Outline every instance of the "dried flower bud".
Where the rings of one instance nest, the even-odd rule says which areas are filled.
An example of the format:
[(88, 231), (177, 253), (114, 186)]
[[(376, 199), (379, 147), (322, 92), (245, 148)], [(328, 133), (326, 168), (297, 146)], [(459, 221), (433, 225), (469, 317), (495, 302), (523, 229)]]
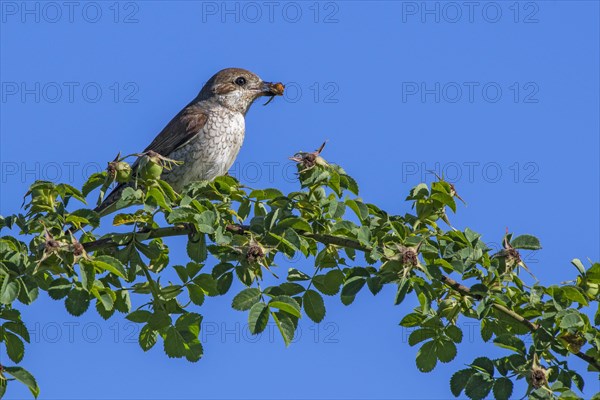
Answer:
[(418, 263), (418, 255), (415, 249), (409, 247), (404, 249), (402, 252), (402, 263), (409, 266), (413, 267), (417, 265)]
[(537, 389), (547, 384), (547, 380), (546, 371), (543, 367), (534, 366), (531, 370), (531, 376), (532, 386)]
[(253, 244), (248, 247), (246, 254), (246, 258), (249, 263), (255, 262), (261, 258), (265, 255), (263, 250), (260, 246), (256, 244)]

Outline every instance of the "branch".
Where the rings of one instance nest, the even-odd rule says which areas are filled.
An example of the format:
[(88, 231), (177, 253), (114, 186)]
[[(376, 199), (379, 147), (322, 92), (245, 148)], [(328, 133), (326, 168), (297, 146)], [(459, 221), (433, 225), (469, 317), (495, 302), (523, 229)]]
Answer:
[[(371, 251), (370, 247), (362, 245), (360, 242), (350, 239), (334, 236), (300, 231), (298, 234), (326, 245), (334, 245), (366, 252)], [(178, 225), (180, 226), (167, 227), (148, 230), (142, 230), (137, 233), (149, 233), (148, 239), (194, 234), (193, 229), (186, 225)], [(492, 307), (513, 319), (528, 328), (531, 332), (535, 332), (540, 326), (528, 320), (517, 313), (500, 304), (493, 303)], [(470, 288), (462, 284), (447, 276), (442, 275), (441, 282), (465, 296), (473, 298), (477, 300), (482, 300), (483, 296), (471, 292)], [(95, 241), (83, 243), (84, 248), (88, 251), (95, 251), (107, 248), (116, 247), (120, 245), (111, 238), (103, 238)], [(225, 227), (226, 231), (236, 234), (243, 234), (247, 231), (250, 231), (250, 225), (230, 224)], [(572, 353), (600, 371), (600, 361), (584, 353)]]

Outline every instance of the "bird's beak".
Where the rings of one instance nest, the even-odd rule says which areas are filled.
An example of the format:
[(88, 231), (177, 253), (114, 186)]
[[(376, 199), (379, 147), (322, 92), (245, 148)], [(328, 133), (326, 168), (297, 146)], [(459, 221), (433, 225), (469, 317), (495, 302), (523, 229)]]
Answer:
[(276, 96), (283, 95), (285, 86), (281, 83), (280, 83), (263, 82), (261, 92), (262, 95), (267, 96)]

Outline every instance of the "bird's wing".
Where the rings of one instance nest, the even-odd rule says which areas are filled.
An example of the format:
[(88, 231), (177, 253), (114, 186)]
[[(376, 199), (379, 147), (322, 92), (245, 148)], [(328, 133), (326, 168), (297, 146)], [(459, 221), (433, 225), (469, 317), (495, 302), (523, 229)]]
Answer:
[[(176, 115), (156, 137), (144, 151), (154, 151), (167, 158), (172, 152), (186, 143), (199, 133), (206, 123), (208, 119), (208, 114), (204, 108), (197, 104), (189, 104)], [(122, 191), (131, 184), (118, 184), (99, 206), (95, 210), (96, 212), (103, 213), (105, 209), (116, 203), (121, 196)], [(134, 171), (137, 170), (138, 161), (136, 160), (132, 167)]]
[(156, 137), (144, 151), (154, 151), (166, 157), (175, 150), (186, 143), (199, 133), (206, 123), (208, 119), (208, 114), (199, 104), (190, 104), (178, 113)]

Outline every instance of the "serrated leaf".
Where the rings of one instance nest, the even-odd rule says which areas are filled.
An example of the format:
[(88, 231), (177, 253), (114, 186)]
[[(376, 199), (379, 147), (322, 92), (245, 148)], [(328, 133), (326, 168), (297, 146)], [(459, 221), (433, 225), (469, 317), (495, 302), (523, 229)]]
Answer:
[(436, 354), (438, 359), (443, 363), (447, 363), (453, 360), (456, 356), (457, 352), (456, 345), (450, 340), (444, 339), (440, 339), (442, 340), (436, 341)]
[(470, 379), (465, 388), (465, 394), (473, 400), (483, 400), (489, 393), (492, 388), (493, 381), (489, 379), (486, 379), (483, 375), (479, 374), (474, 374)]
[(187, 288), (190, 299), (193, 303), (199, 306), (203, 304), (205, 299), (205, 295), (203, 289), (199, 286), (193, 283), (187, 285)]
[(289, 296), (282, 295), (274, 298), (269, 302), (269, 307), (276, 308), (282, 311), (299, 318), (301, 317), (300, 307), (298, 303), (294, 299)]
[(152, 315), (151, 311), (145, 310), (136, 310), (127, 315), (126, 318), (128, 320), (137, 323), (144, 323), (148, 322)]
[(8, 321), (10, 322), (6, 322), (1, 326), (4, 328), (18, 335), (22, 338), (27, 342), (29, 343), (30, 341), (30, 337), (29, 332), (26, 327), (22, 321)]
[(6, 345), (6, 352), (9, 357), (13, 362), (18, 363), (23, 359), (24, 355), (24, 345), (20, 338), (16, 335), (9, 332), (5, 332), (4, 337)]
[(269, 316), (269, 307), (264, 303), (260, 302), (253, 305), (250, 310), (248, 320), (249, 329), (252, 334), (257, 334), (262, 332), (266, 327), (268, 322)]
[(217, 280), (217, 290), (220, 295), (222, 295), (226, 294), (229, 290), (233, 282), (233, 274), (232, 272), (228, 272), (220, 276)]
[(99, 187), (105, 182), (106, 178), (106, 172), (93, 173), (84, 184), (82, 188), (82, 194), (85, 198), (93, 190), (98, 187)]
[(416, 357), (416, 364), (419, 371), (424, 372), (428, 372), (432, 371), (435, 367), (437, 363), (437, 359), (435, 351), (435, 341), (430, 341), (423, 344), (419, 350)]
[(566, 314), (566, 315), (562, 318), (559, 326), (564, 329), (574, 328), (578, 328), (584, 326), (584, 322), (580, 315), (574, 312)]
[(126, 280), (126, 272), (122, 263), (117, 259), (113, 257), (106, 255), (102, 255), (100, 256), (96, 256), (92, 261), (94, 266), (102, 270), (108, 271)]
[(284, 340), (285, 345), (288, 346), (291, 342), (293, 340), (298, 321), (296, 317), (288, 313), (280, 311), (272, 314), (278, 328)]
[(334, 295), (338, 293), (340, 289), (341, 284), (343, 283), (344, 275), (339, 269), (332, 269), (324, 275), (318, 275), (313, 278), (313, 285), (322, 293), (326, 295)]
[(0, 302), (3, 304), (11, 304), (17, 297), (19, 293), (19, 282), (15, 281), (8, 277), (3, 279), (2, 284), (0, 288)]
[(307, 315), (310, 319), (316, 323), (320, 323), (324, 319), (326, 311), (323, 298), (319, 293), (313, 290), (307, 290), (304, 294), (302, 303), (305, 311)]
[(259, 289), (255, 288), (248, 288), (243, 290), (234, 297), (232, 303), (232, 308), (241, 311), (249, 310), (250, 308), (260, 300), (261, 293)]
[(513, 384), (511, 380), (505, 377), (502, 377), (495, 380), (493, 387), (493, 393), (496, 400), (507, 400), (511, 397), (513, 389)]
[(522, 355), (524, 355), (526, 351), (525, 346), (522, 340), (515, 336), (511, 334), (501, 334), (503, 335), (496, 336), (493, 341), (497, 346), (511, 350), (516, 352)]
[(28, 371), (21, 367), (4, 367), (4, 372), (12, 376), (17, 380), (26, 385), (34, 396), (36, 399), (38, 396), (40, 391), (35, 379)]
[(463, 334), (462, 330), (455, 325), (449, 325), (445, 330), (446, 335), (453, 341), (456, 343), (461, 343), (463, 338)]
[(362, 288), (366, 282), (365, 277), (359, 276), (354, 276), (345, 282), (341, 292), (341, 296), (355, 296)]
[(485, 372), (491, 376), (495, 375), (494, 374), (494, 367), (493, 363), (489, 358), (485, 357), (479, 357), (475, 359), (471, 365), (477, 369)]
[(456, 397), (460, 396), (461, 392), (463, 391), (471, 377), (475, 372), (473, 369), (469, 368), (460, 370), (453, 374), (450, 380), (450, 386), (452, 394)]
[(408, 341), (409, 346), (413, 346), (425, 340), (432, 338), (436, 336), (436, 332), (432, 329), (428, 328), (424, 328), (420, 329), (417, 329), (412, 332), (409, 336)]
[(542, 248), (540, 242), (538, 238), (532, 235), (526, 235), (521, 235), (511, 240), (510, 244), (515, 248), (518, 249), (534, 250), (538, 250)]
[(65, 301), (65, 307), (69, 313), (75, 316), (79, 316), (83, 314), (89, 307), (90, 301), (88, 293), (80, 289), (75, 289), (70, 291)]
[(179, 331), (173, 326), (170, 326), (167, 330), (165, 339), (164, 340), (164, 350), (169, 358), (182, 358), (185, 354), (185, 342)]
[(205, 261), (207, 257), (206, 235), (202, 233), (196, 236), (194, 240), (188, 240), (186, 247), (187, 252), (189, 257), (194, 261), (198, 263), (201, 263)]
[(155, 344), (157, 340), (157, 332), (150, 327), (149, 325), (145, 325), (140, 331), (139, 337), (138, 339), (140, 346), (143, 350), (143, 351), (147, 351), (152, 348)]
[(309, 280), (310, 278), (311, 277), (300, 271), (294, 268), (290, 268), (288, 272), (288, 275), (287, 280), (290, 281), (300, 281)]

